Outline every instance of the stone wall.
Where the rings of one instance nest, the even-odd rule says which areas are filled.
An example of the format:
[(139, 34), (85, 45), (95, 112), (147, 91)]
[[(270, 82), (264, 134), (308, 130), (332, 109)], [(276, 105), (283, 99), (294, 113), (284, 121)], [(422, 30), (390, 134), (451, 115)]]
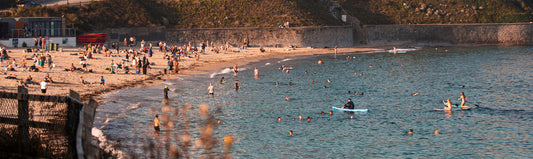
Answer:
[[(518, 23), (514, 24), (468, 24), (446, 25), (365, 25), (364, 29), (366, 32), (366, 40), (367, 44), (378, 45), (397, 45), (432, 44), (436, 45), (443, 44), (459, 45), (478, 44), (490, 44), (497, 45), (501, 44), (506, 45), (533, 45), (533, 24), (527, 23)], [(359, 41), (357, 38), (353, 41)]]
[(277, 46), (285, 47), (292, 45), (299, 47), (311, 47), (315, 48), (332, 47), (336, 45), (340, 47), (347, 47), (353, 45), (353, 28), (350, 26), (335, 26), (331, 27), (303, 27), (281, 28), (236, 28), (214, 29), (167, 29), (163, 27), (147, 28), (118, 28), (101, 30), (100, 32), (108, 33), (108, 42), (123, 42), (124, 38), (135, 36), (138, 41), (142, 40), (149, 41), (166, 41), (171, 44), (176, 44), (183, 45), (191, 42), (194, 46), (202, 42), (209, 41), (210, 45), (218, 46), (223, 45), (227, 42), (235, 46), (239, 46), (243, 44), (244, 38), (247, 38), (250, 46), (268, 46), (272, 47)]

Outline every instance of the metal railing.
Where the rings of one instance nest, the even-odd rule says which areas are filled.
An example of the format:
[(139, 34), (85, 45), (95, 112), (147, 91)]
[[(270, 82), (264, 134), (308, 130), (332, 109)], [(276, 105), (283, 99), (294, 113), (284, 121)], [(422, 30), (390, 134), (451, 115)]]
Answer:
[(47, 36), (48, 37), (72, 37), (76, 36), (76, 30), (73, 28), (58, 28), (54, 29), (37, 29), (33, 30), (19, 29), (12, 29), (11, 32), (11, 38), (30, 38), (42, 36), (43, 37)]

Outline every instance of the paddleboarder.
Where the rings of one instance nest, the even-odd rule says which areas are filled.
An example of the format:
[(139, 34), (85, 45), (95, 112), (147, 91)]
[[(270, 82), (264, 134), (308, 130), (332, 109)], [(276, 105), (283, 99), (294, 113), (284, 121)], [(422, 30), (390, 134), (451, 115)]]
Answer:
[(461, 100), (460, 108), (463, 109), (469, 108), (467, 107), (469, 106), (465, 106), (466, 101), (467, 103), (467, 98), (464, 93), (465, 92), (461, 92), (461, 96), (457, 99), (460, 100)]
[(351, 100), (351, 98), (348, 98), (348, 102), (341, 108), (346, 109), (354, 109), (354, 104)]

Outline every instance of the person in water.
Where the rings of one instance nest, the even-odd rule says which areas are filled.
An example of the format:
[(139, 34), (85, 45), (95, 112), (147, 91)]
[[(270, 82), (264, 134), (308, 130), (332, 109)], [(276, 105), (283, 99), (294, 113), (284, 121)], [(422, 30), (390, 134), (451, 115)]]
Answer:
[(467, 103), (467, 98), (464, 94), (464, 92), (461, 92), (461, 95), (458, 100), (461, 100), (460, 108), (464, 109), (467, 108), (469, 107), (467, 106), (465, 106), (466, 101)]
[(214, 94), (214, 88), (211, 82), (208, 88), (208, 94), (211, 96), (215, 95)]
[(160, 130), (160, 126), (162, 125), (159, 120), (158, 117), (158, 115), (156, 115), (154, 119), (154, 127), (155, 131), (159, 132)]
[(169, 89), (167, 85), (165, 85), (164, 92), (164, 99), (168, 99), (168, 93)]
[(220, 82), (222, 84), (226, 83), (226, 81), (224, 77), (221, 77)]
[(351, 100), (351, 98), (348, 98), (348, 102), (341, 108), (346, 109), (354, 109), (354, 104)]
[(238, 91), (239, 89), (239, 80), (236, 80), (235, 83), (235, 90)]
[(447, 101), (441, 101), (443, 102), (445, 106), (444, 110), (448, 110), (447, 111), (451, 110), (453, 104), (452, 103), (450, 99), (447, 99)]
[(259, 75), (259, 71), (256, 66), (254, 69), (254, 76), (256, 79)]
[(238, 66), (236, 63), (233, 68), (234, 73), (234, 77), (237, 77), (238, 75)]

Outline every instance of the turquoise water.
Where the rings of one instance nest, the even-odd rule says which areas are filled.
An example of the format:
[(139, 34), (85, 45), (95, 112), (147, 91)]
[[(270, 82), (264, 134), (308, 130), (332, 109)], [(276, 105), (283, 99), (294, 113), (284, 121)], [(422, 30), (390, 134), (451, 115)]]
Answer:
[[(198, 136), (197, 125), (201, 121), (197, 117), (198, 106), (202, 103), (208, 104), (215, 118), (223, 123), (216, 128), (214, 137), (221, 142), (224, 135), (234, 136), (232, 156), (236, 158), (508, 158), (533, 158), (532, 128), (533, 114), (533, 47), (478, 47), (466, 48), (450, 47), (425, 49), (396, 55), (387, 53), (359, 54), (323, 55), (268, 60), (243, 66), (236, 78), (226, 69), (215, 72), (210, 76), (206, 75), (187, 77), (167, 82), (172, 91), (170, 95), (172, 108), (181, 108), (186, 102), (192, 105), (189, 117), (191, 121), (191, 136)], [(137, 156), (150, 157), (143, 151), (147, 141), (154, 141), (162, 150), (168, 142), (164, 134), (156, 137), (151, 127), (153, 115), (161, 113), (162, 86), (123, 90), (107, 95), (108, 100), (97, 109), (95, 127), (100, 129), (111, 139), (120, 139), (121, 150)], [(481, 107), (467, 111), (455, 111), (450, 114), (433, 109), (443, 108), (442, 100), (450, 99), (456, 104), (462, 91), (468, 98), (467, 105)], [(370, 109), (367, 113), (351, 113), (335, 112), (329, 115), (332, 106), (342, 106), (350, 97), (358, 108)], [(207, 96), (207, 87), (211, 81), (215, 87), (215, 97)], [(283, 64), (293, 67), (289, 74), (282, 72), (279, 68)], [(183, 124), (179, 118), (174, 131), (183, 133)], [(201, 148), (191, 150), (191, 156), (203, 156)], [(253, 77), (253, 67), (259, 68), (260, 75), (257, 79)], [(233, 84), (238, 79), (241, 87), (239, 91), (235, 91)], [(218, 82), (224, 76), (228, 82), (222, 85)], [(414, 135), (404, 136), (409, 129), (413, 129)], [(216, 147), (215, 154), (220, 154), (222, 148)], [(316, 64), (319, 59), (325, 62), (321, 65)], [(308, 117), (312, 118), (310, 122), (304, 121)], [(289, 137), (290, 129), (295, 133)], [(303, 120), (298, 120), (298, 116), (302, 116)], [(287, 95), (291, 100), (285, 101)]]

